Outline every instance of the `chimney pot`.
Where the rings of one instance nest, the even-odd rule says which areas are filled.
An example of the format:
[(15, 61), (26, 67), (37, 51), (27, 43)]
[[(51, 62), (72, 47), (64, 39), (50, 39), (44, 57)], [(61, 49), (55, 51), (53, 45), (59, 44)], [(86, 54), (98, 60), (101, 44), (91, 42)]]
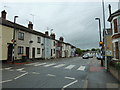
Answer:
[(33, 25), (31, 21), (29, 21), (28, 27), (29, 29), (33, 29)]
[(55, 34), (53, 33), (49, 36), (53, 39), (55, 39)]
[(1, 17), (4, 19), (6, 19), (6, 15), (7, 13), (4, 9), (1, 13)]
[(65, 38), (61, 37), (58, 39), (63, 42), (65, 40), (63, 39)]
[(46, 36), (49, 36), (49, 34), (47, 30), (45, 33)]

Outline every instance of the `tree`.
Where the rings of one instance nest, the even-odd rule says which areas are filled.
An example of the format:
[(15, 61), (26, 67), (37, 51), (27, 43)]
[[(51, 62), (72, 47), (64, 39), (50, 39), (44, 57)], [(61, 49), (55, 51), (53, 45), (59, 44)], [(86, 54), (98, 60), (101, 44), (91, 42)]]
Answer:
[(80, 48), (76, 48), (76, 54), (81, 55), (82, 54), (82, 50)]
[(94, 48), (92, 48), (91, 51), (96, 51), (96, 49)]

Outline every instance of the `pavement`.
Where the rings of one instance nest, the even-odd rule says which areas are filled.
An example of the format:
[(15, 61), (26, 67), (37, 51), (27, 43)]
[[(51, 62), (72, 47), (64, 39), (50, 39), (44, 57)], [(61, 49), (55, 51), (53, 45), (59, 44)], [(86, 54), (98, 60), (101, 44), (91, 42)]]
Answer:
[(120, 90), (120, 82), (117, 81), (110, 73), (105, 70), (105, 68), (100, 66), (100, 61), (95, 58), (83, 59), (81, 58), (83, 57), (75, 57), (73, 58), (65, 58), (50, 60), (46, 60), (34, 61), (29, 63), (17, 64), (3, 64), (1, 69), (0, 67), (0, 71), (2, 71), (2, 81), (0, 82), (2, 85), (3, 90), (7, 88), (11, 88), (14, 89), (18, 88), (25, 89), (25, 90), (29, 88), (30, 89), (34, 89), (32, 88), (39, 89), (58, 90), (78, 90), (82, 89), (101, 88), (109, 89), (111, 88), (115, 90)]

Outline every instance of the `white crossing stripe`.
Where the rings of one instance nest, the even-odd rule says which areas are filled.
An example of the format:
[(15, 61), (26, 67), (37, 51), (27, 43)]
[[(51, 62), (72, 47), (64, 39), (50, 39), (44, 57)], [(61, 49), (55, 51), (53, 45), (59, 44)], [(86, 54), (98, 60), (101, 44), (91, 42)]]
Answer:
[(38, 62), (36, 63), (24, 64), (27, 65), (33, 65), (38, 64)]
[(75, 80), (75, 78), (69, 77), (64, 77), (67, 79)]
[(21, 68), (20, 69), (16, 69), (17, 71), (21, 71), (25, 68)]
[(76, 66), (74, 65), (70, 65), (64, 68), (67, 69), (71, 69)]
[(54, 68), (59, 68), (65, 66), (65, 64), (61, 64), (54, 66)]
[(45, 63), (42, 63), (38, 64), (33, 65), (35, 66), (39, 66), (47, 64)]
[(41, 74), (37, 72), (36, 72), (32, 72), (32, 74)]
[(50, 64), (44, 65), (44, 67), (48, 67), (56, 64), (57, 63), (54, 63)]
[(13, 67), (8, 67), (10, 68), (5, 68), (3, 69), (8, 70), (12, 68)]
[(55, 77), (57, 75), (49, 74), (47, 76)]
[(84, 71), (85, 70), (85, 66), (81, 66), (76, 70), (79, 70)]

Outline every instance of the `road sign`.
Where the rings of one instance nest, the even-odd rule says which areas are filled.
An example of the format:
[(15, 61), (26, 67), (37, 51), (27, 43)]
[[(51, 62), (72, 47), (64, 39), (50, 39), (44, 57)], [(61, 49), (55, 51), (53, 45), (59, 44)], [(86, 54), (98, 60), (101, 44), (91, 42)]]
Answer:
[(112, 51), (111, 50), (107, 50), (106, 52), (106, 56), (112, 56)]

